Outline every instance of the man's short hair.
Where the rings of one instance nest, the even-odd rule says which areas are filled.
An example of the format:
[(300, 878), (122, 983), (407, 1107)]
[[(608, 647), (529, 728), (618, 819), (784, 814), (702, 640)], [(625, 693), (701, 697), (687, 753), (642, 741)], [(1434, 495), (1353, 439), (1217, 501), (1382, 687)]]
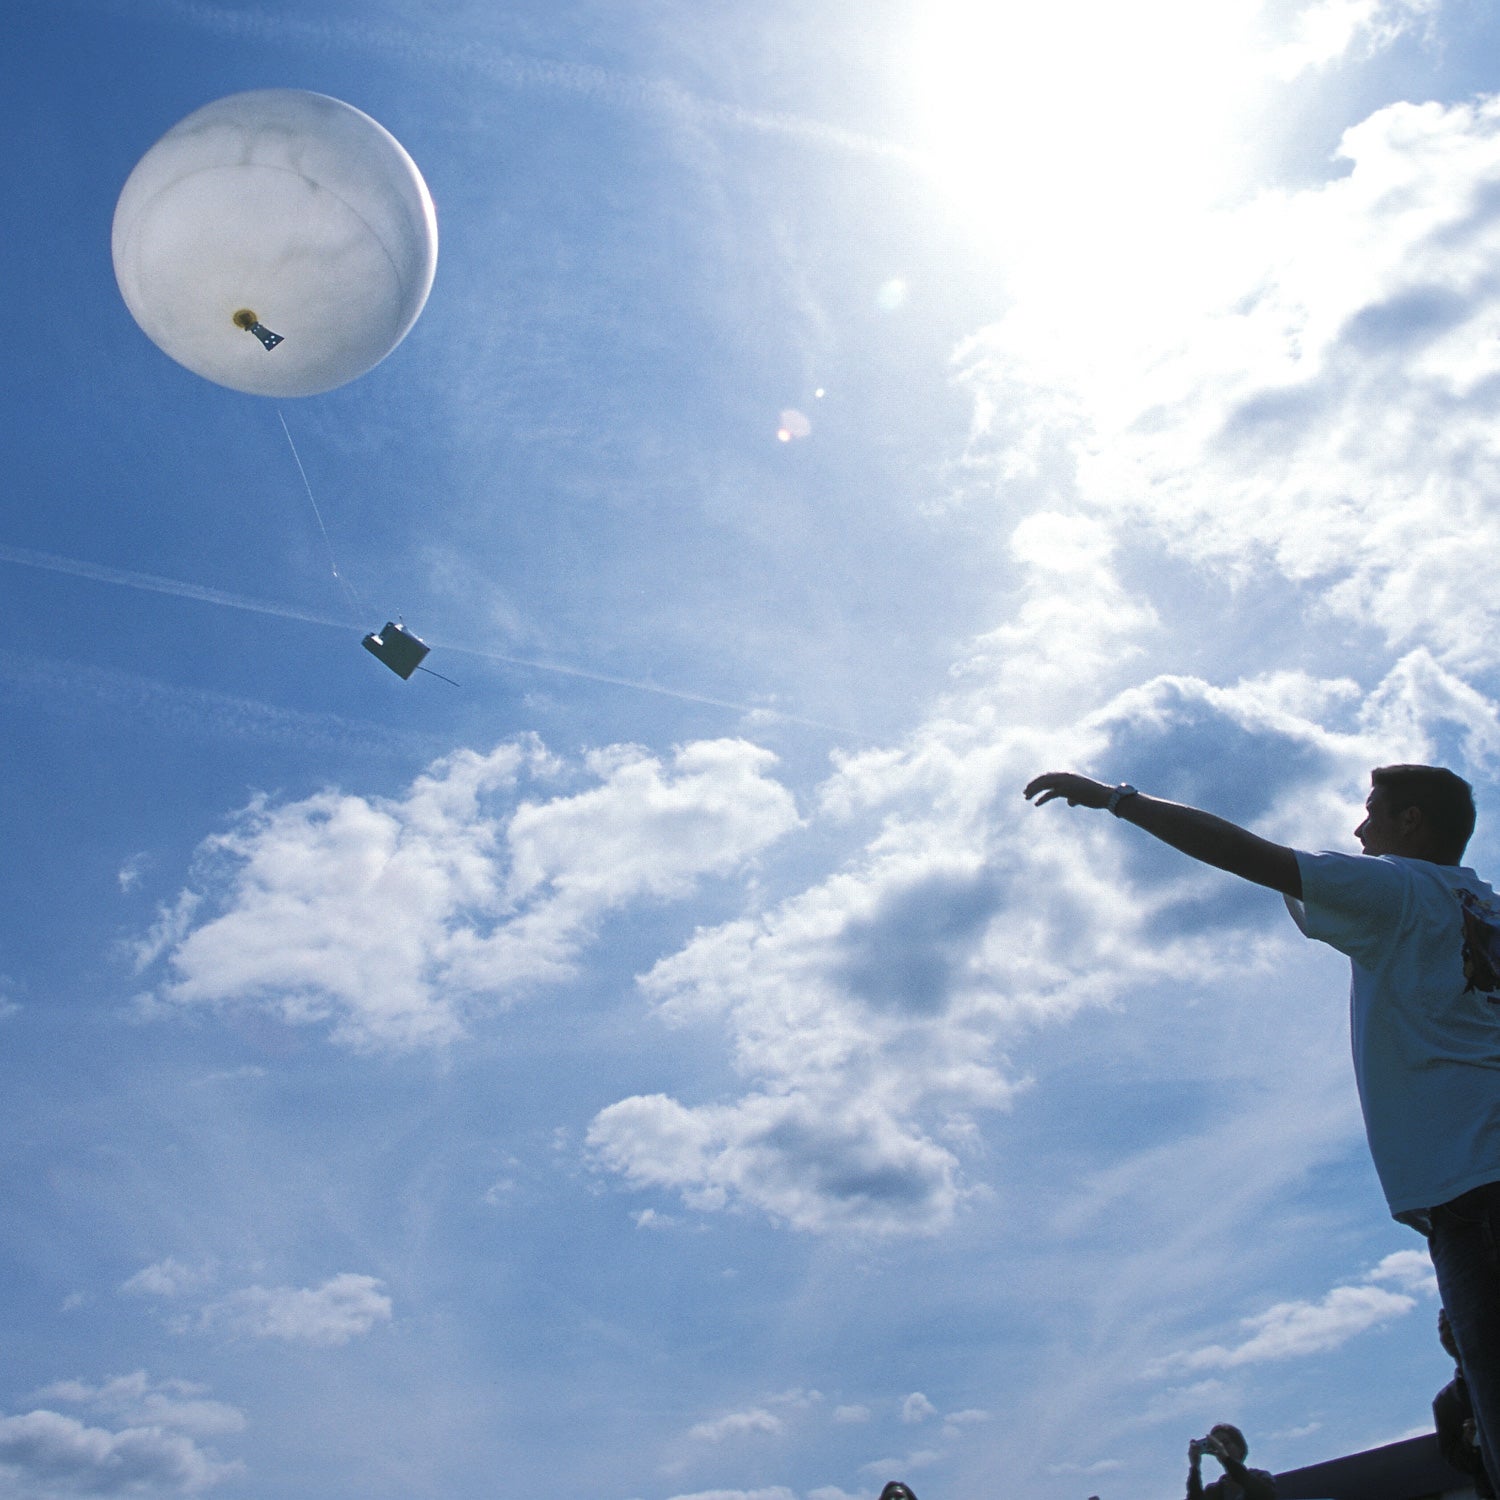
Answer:
[(1420, 810), (1427, 824), (1444, 849), (1455, 861), (1461, 857), (1474, 829), (1476, 814), (1471, 784), (1446, 768), (1414, 764), (1398, 764), (1377, 768), (1371, 772), (1372, 786), (1385, 789), (1388, 810), (1397, 815), (1413, 805)]
[(1241, 1430), (1232, 1424), (1226, 1423), (1216, 1423), (1212, 1429), (1212, 1433), (1226, 1435), (1238, 1449), (1238, 1456), (1241, 1462), (1248, 1456), (1248, 1444)]

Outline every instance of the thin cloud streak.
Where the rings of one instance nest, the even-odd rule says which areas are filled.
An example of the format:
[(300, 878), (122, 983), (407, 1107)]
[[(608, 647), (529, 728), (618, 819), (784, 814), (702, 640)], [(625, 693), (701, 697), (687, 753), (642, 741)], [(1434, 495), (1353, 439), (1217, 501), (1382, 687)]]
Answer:
[(473, 646), (433, 641), (434, 647), (505, 665), (554, 674), (707, 706), (860, 739), (867, 738), (855, 729), (788, 713), (768, 707), (748, 705), (730, 700), (619, 676), (508, 655)]
[(538, 90), (602, 101), (623, 109), (642, 109), (749, 132), (786, 137), (853, 154), (926, 166), (926, 157), (914, 149), (823, 122), (784, 113), (753, 110), (698, 95), (666, 79), (652, 79), (613, 72), (590, 64), (550, 62), (479, 46), (447, 47), (429, 37), (387, 27), (326, 25), (259, 12), (231, 12), (189, 0), (159, 0), (153, 9), (175, 20), (222, 34), (271, 41), (291, 41), (331, 48), (353, 45), (454, 70), (466, 71), (520, 90)]
[(381, 723), (271, 705), (263, 701), (202, 689), (182, 688), (145, 676), (46, 657), (30, 657), (0, 664), (0, 699), (12, 705), (29, 705), (50, 713), (81, 713), (90, 702), (113, 716), (127, 719), (138, 730), (148, 726), (191, 739), (219, 738), (333, 751), (378, 745), (395, 752), (431, 757), (441, 753), (443, 746), (437, 736), (400, 730)]
[[(117, 568), (0, 543), (0, 562), (162, 595), (349, 632), (349, 621), (291, 606), (153, 574)], [(859, 731), (777, 710), (619, 676), (504, 654), (474, 646), (433, 640), (428, 643), (437, 649), (463, 654), (504, 665), (618, 687), (637, 692), (860, 738)]]
[(0, 561), (87, 580), (237, 609), (243, 611), (349, 631), (348, 622), (314, 612), (157, 575), (116, 568), (29, 549), (0, 544)]

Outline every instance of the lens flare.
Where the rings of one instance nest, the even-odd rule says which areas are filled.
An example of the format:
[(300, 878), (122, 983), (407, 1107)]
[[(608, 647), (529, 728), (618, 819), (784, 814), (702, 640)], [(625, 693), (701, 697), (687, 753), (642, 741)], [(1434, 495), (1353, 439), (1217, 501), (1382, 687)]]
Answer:
[(777, 432), (778, 440), (784, 443), (808, 437), (812, 431), (811, 423), (807, 416), (797, 409), (785, 409), (780, 414), (780, 425)]

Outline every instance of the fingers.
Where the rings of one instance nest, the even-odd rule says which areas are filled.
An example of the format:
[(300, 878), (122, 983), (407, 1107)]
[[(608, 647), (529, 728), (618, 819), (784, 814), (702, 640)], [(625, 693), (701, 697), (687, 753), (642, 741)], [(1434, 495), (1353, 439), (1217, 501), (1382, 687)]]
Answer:
[(1035, 797), (1035, 805), (1039, 807), (1059, 797), (1066, 797), (1071, 805), (1076, 805), (1073, 786), (1068, 785), (1081, 779), (1072, 773), (1047, 773), (1033, 779), (1024, 790), (1024, 795), (1028, 801)]
[(1084, 806), (1096, 809), (1108, 806), (1111, 789), (1108, 785), (1077, 773), (1065, 772), (1053, 772), (1036, 777), (1024, 788), (1024, 795), (1029, 800), (1035, 798), (1035, 805), (1039, 806), (1058, 798), (1065, 798), (1069, 806)]

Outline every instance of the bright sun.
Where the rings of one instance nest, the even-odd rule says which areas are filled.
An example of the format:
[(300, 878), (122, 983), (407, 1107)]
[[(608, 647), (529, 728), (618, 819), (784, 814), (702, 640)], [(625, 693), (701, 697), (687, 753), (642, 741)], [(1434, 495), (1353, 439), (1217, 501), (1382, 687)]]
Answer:
[(918, 142), (967, 219), (985, 233), (1007, 241), (1020, 224), (1062, 235), (1116, 235), (1143, 215), (1171, 217), (1177, 207), (1200, 207), (1228, 189), (1252, 144), (1238, 127), (1265, 65), (1255, 32), (1258, 0), (920, 0), (912, 49), (905, 60), (913, 90)]

